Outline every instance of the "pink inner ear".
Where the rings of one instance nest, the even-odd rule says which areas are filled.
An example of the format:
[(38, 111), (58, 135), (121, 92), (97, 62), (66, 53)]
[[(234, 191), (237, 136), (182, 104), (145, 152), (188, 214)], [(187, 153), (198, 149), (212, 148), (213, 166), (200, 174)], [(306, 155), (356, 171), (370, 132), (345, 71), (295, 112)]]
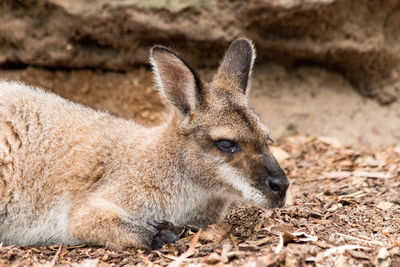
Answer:
[(153, 59), (155, 63), (155, 70), (158, 80), (158, 84), (161, 90), (167, 98), (185, 114), (189, 112), (190, 110), (195, 108), (195, 81), (193, 73), (186, 65), (186, 64), (173, 54), (166, 51), (153, 52)]

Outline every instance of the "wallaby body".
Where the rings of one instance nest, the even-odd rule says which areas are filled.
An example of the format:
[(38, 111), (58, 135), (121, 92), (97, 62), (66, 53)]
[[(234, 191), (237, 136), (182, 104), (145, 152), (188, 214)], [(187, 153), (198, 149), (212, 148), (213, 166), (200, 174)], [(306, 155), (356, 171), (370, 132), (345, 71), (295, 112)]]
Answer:
[(190, 67), (175, 53), (163, 47), (153, 47), (151, 59), (160, 93), (172, 103), (169, 119), (162, 125), (148, 129), (130, 120), (124, 119), (77, 104), (50, 93), (15, 82), (0, 82), (0, 241), (7, 245), (26, 245), (60, 243), (68, 244), (87, 243), (115, 248), (130, 247), (149, 247), (157, 232), (152, 222), (167, 221), (180, 226), (189, 224), (204, 226), (221, 220), (227, 207), (235, 198), (245, 200), (267, 207), (283, 206), (288, 180), (268, 150), (267, 142), (268, 134), (256, 115), (248, 108), (246, 100), (247, 85), (254, 57), (252, 46), (246, 39), (238, 39), (229, 48), (214, 80), (210, 85), (204, 86)]

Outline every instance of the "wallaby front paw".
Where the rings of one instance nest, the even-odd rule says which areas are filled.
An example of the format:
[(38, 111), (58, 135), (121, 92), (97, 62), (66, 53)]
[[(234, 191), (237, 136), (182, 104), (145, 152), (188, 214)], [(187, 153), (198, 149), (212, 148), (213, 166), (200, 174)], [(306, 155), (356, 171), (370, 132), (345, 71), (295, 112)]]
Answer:
[(170, 222), (166, 221), (155, 221), (151, 223), (148, 223), (158, 231), (153, 237), (151, 245), (152, 249), (155, 250), (162, 248), (165, 244), (173, 243), (178, 240), (179, 240), (179, 233), (180, 233), (182, 229), (181, 228), (174, 225)]

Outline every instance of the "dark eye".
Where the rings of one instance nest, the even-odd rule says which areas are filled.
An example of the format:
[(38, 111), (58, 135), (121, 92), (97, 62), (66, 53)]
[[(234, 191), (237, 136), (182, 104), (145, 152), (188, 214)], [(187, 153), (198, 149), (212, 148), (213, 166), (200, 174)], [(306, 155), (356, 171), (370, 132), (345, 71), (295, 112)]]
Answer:
[(234, 142), (230, 140), (223, 139), (216, 142), (216, 146), (219, 147), (217, 148), (224, 152), (234, 153), (239, 151), (239, 146)]

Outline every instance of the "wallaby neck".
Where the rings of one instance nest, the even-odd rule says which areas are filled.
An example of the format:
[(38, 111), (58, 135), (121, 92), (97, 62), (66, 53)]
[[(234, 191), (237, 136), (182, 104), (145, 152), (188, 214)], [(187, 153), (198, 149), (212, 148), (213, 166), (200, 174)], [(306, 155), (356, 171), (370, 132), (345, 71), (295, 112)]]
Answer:
[(146, 162), (142, 169), (137, 171), (143, 172), (153, 180), (153, 182), (159, 181), (163, 184), (185, 178), (184, 174), (186, 166), (183, 159), (185, 150), (184, 147), (184, 138), (179, 132), (179, 123), (178, 115), (173, 113), (164, 123), (158, 126), (150, 128), (145, 128), (136, 133), (140, 135), (133, 134), (130, 139), (131, 141), (129, 152), (132, 158), (143, 164), (143, 158), (145, 158)]

